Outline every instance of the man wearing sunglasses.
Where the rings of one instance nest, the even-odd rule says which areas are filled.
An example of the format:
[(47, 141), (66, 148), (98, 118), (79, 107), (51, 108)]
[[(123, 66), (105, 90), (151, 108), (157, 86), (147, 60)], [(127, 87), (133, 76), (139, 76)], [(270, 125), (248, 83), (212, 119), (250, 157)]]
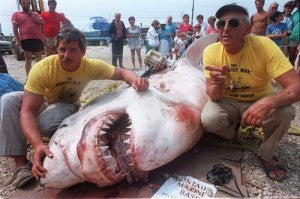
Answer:
[[(285, 170), (279, 163), (273, 155), (276, 145), (288, 130), (294, 117), (294, 110), (290, 105), (300, 100), (300, 78), (293, 69), (292, 66), (278, 47), (273, 41), (266, 37), (249, 34), (251, 29), (248, 14), (245, 8), (235, 4), (230, 4), (222, 7), (216, 12), (216, 18), (218, 18), (217, 26), (219, 30), (219, 37), (220, 41), (209, 46), (204, 51), (203, 60), (205, 68), (206, 84), (207, 93), (210, 99), (203, 109), (201, 116), (201, 121), (205, 129), (209, 132), (219, 135), (226, 139), (233, 139), (236, 135), (236, 130), (240, 125), (247, 125), (257, 127), (263, 127), (265, 138), (258, 151), (259, 155), (263, 162), (264, 169), (268, 177), (274, 180), (282, 180), (285, 176)], [(284, 88), (276, 94), (272, 94), (273, 90), (271, 84), (272, 78)]]
[[(0, 156), (14, 157), (17, 169), (11, 181), (16, 187), (20, 187), (33, 178), (32, 173), (37, 179), (43, 176), (46, 171), (41, 165), (41, 161), (44, 156), (53, 157), (47, 146), (43, 144), (41, 136), (51, 136), (65, 118), (76, 112), (79, 108), (79, 98), (83, 90), (89, 81), (93, 80), (102, 79), (122, 80), (130, 85), (137, 91), (144, 91), (148, 89), (149, 83), (145, 78), (139, 78), (132, 72), (128, 70), (117, 68), (98, 59), (91, 59), (84, 57), (86, 50), (84, 35), (78, 30), (73, 28), (67, 28), (60, 31), (58, 35), (57, 49), (58, 54), (47, 57), (33, 66), (27, 80), (25, 87), (24, 92), (15, 92), (1, 96), (1, 110), (2, 120), (0, 134)], [(31, 166), (26, 157), (27, 151), (27, 146), (25, 138), (31, 143), (34, 149), (33, 164), (31, 174)]]
[(278, 11), (279, 4), (276, 2), (274, 2), (270, 4), (268, 11), (268, 23), (269, 25), (272, 21), (270, 18), (274, 13)]

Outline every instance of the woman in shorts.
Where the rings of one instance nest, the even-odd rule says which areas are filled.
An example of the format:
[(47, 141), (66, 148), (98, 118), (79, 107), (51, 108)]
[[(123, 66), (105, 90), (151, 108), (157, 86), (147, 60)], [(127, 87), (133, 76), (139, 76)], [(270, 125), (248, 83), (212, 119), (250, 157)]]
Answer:
[(127, 30), (128, 46), (131, 51), (131, 55), (133, 66), (134, 68), (135, 66), (135, 52), (136, 52), (138, 59), (140, 67), (142, 67), (141, 47), (141, 32), (138, 26), (136, 25), (135, 24), (135, 18), (132, 16), (128, 19), (130, 25), (131, 26), (127, 27)]

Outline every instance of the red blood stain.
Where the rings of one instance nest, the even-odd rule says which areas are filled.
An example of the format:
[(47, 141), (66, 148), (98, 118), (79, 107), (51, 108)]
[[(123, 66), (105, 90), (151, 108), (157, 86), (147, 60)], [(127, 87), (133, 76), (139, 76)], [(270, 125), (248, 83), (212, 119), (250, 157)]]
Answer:
[(193, 111), (190, 107), (179, 104), (177, 104), (174, 106), (178, 122), (184, 123), (184, 124), (187, 129), (192, 131), (197, 129), (198, 126), (200, 121), (200, 115), (198, 115), (198, 111), (194, 110)]

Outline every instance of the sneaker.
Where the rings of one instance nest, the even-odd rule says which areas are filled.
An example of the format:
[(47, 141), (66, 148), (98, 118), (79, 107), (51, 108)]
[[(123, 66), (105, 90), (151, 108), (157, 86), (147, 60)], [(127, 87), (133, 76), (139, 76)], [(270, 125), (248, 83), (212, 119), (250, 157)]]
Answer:
[(23, 186), (28, 183), (28, 182), (34, 178), (34, 177), (31, 171), (32, 165), (31, 161), (30, 163), (29, 161), (27, 164), (17, 169), (16, 170), (13, 175), (9, 182), (6, 184), (12, 184), (14, 187), (19, 188)]

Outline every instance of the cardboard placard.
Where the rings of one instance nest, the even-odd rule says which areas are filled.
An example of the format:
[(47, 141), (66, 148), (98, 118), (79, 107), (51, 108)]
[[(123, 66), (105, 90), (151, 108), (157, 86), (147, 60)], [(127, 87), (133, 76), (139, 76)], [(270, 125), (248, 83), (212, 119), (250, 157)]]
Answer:
[(153, 198), (209, 198), (214, 198), (217, 190), (214, 186), (214, 185), (206, 183), (192, 177), (188, 176), (177, 176), (175, 177), (170, 177), (161, 187), (152, 197)]

